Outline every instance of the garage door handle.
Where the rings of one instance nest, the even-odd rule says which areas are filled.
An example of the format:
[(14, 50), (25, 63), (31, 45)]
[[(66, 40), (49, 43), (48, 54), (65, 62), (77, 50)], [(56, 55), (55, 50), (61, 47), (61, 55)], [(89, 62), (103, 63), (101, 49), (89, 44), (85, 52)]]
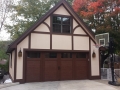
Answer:
[(58, 66), (58, 70), (60, 70), (60, 66)]

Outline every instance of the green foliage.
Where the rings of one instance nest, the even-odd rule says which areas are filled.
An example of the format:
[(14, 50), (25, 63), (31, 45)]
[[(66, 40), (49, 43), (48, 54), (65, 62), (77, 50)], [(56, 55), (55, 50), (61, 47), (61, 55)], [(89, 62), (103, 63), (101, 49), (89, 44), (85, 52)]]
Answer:
[[(12, 23), (13, 24), (9, 23), (5, 25), (5, 29), (8, 30), (8, 31), (11, 35), (11, 39), (14, 40), (16, 39), (24, 32), (29, 28), (40, 18), (50, 9), (60, 0), (21, 0), (19, 1), (18, 2), (18, 3), (11, 6), (12, 7), (11, 10), (12, 8), (11, 17), (10, 16)], [(72, 0), (67, 0), (71, 5)]]
[(6, 71), (7, 73), (9, 70), (9, 61), (7, 59), (7, 63), (5, 65), (1, 65), (0, 63), (0, 68)]
[(10, 41), (0, 41), (0, 60), (5, 59), (7, 60), (8, 59), (8, 55), (6, 54), (7, 46), (12, 42)]
[(8, 45), (12, 42), (10, 41), (0, 41), (0, 60), (6, 59), (7, 61), (8, 62), (4, 65), (1, 65), (0, 63), (0, 68), (6, 70), (4, 71), (8, 71), (9, 65), (8, 54), (7, 56), (6, 52)]

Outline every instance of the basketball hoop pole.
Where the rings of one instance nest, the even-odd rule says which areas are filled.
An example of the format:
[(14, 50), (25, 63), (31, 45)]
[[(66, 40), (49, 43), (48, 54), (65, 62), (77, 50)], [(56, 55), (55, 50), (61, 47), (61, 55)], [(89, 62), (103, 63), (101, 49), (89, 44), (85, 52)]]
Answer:
[(110, 58), (111, 64), (111, 69), (112, 81), (107, 82), (112, 85), (115, 85), (114, 74), (114, 59), (113, 55), (114, 51), (114, 43), (113, 38), (110, 38), (109, 49), (109, 51), (112, 57)]
[(111, 69), (112, 81), (107, 82), (111, 85), (120, 86), (120, 84), (116, 84), (118, 83), (114, 80), (114, 57), (116, 56), (113, 55), (115, 50), (113, 49), (115, 49), (114, 46), (114, 42), (113, 38), (110, 38), (109, 49), (109, 51), (111, 55), (112, 56), (110, 60), (111, 60)]
[[(112, 85), (119, 86), (120, 86), (120, 84), (117, 84), (116, 80), (115, 82), (114, 73), (114, 64), (115, 56), (113, 54), (115, 53), (115, 49), (114, 42), (113, 38), (110, 38), (109, 40), (109, 33), (102, 33), (104, 34), (99, 34), (95, 35), (95, 38), (98, 44), (100, 45), (99, 50), (99, 51), (101, 55), (101, 67), (103, 67), (103, 63), (106, 58), (110, 55), (111, 55), (111, 60), (110, 58), (111, 64), (111, 71), (112, 81), (107, 82)], [(107, 52), (109, 53), (105, 54), (107, 50)], [(98, 46), (97, 44), (96, 47)]]

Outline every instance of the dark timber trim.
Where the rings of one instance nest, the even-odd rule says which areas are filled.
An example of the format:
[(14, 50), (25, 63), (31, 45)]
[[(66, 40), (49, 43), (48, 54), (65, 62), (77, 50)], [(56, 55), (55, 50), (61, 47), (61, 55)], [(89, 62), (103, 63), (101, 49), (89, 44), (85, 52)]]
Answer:
[[(99, 58), (99, 76), (101, 76), (101, 64), (100, 59), (101, 61), (100, 56), (100, 49), (98, 53), (99, 55), (98, 54)], [(101, 80), (101, 77), (100, 78)]]
[(74, 50), (74, 41), (73, 32), (74, 34), (73, 29), (73, 17), (71, 20), (72, 25), (71, 23), (71, 27), (72, 31), (71, 29), (72, 37), (72, 50)]
[(50, 32), (50, 26), (45, 22), (42, 23), (47, 26)]
[(53, 18), (51, 14), (50, 19), (50, 50), (52, 50), (52, 26)]
[(31, 46), (31, 33), (30, 33), (28, 41), (28, 47), (30, 50)]
[(73, 34), (61, 33), (52, 33), (52, 35), (60, 35), (71, 36)]
[[(55, 6), (56, 7), (54, 7), (50, 10), (49, 11), (48, 13), (47, 13), (41, 18), (32, 26), (30, 26), (32, 27), (27, 30), (26, 31), (23, 35), (12, 43), (10, 45), (7, 50), (7, 53), (11, 52), (15, 47), (16, 49), (17, 44), (18, 44), (24, 39), (34, 30), (41, 24), (45, 21), (43, 20), (46, 20), (51, 14), (52, 16), (52, 13), (56, 10), (57, 10), (62, 4), (64, 8), (65, 6), (65, 9), (69, 12), (72, 17), (74, 17), (74, 20), (78, 21), (77, 22), (81, 27), (87, 34), (91, 39), (94, 43), (96, 43), (94, 37), (94, 36), (91, 30), (87, 27), (83, 21), (74, 11), (68, 3), (64, 0), (60, 0)], [(48, 26), (45, 22), (44, 24)], [(51, 31), (51, 28), (50, 29)]]
[(25, 77), (26, 71), (25, 73), (26, 69), (25, 71), (26, 67), (26, 52), (24, 48), (23, 51), (23, 55), (24, 53), (23, 60), (23, 83), (27, 82), (25, 81), (26, 75)]
[(10, 64), (11, 69), (12, 68), (12, 64), (13, 60), (12, 61), (12, 56), (13, 50), (11, 53)]
[[(60, 34), (62, 33), (57, 33), (45, 32), (34, 31), (31, 33), (42, 34), (47, 34), (56, 35), (60, 35), (71, 36), (71, 34), (67, 34), (64, 33)], [(72, 34), (74, 36), (82, 36), (85, 37), (83, 36), (87, 37), (85, 36), (90, 37), (88, 35), (80, 34)]]
[(89, 37), (89, 80), (91, 77), (91, 39)]
[(14, 67), (14, 80), (16, 83), (16, 74), (17, 62), (17, 47), (15, 50), (15, 54)]
[(35, 33), (44, 34), (50, 34), (50, 32), (44, 32), (34, 31), (31, 33)]
[(23, 49), (26, 51), (40, 51), (53, 52), (89, 52), (89, 50), (62, 50), (52, 49), (54, 50), (46, 49)]
[(79, 36), (86, 37), (90, 37), (88, 35), (80, 34), (73, 34), (73, 36)]
[(75, 30), (79, 27), (81, 26), (79, 25), (77, 25), (73, 30), (73, 34)]

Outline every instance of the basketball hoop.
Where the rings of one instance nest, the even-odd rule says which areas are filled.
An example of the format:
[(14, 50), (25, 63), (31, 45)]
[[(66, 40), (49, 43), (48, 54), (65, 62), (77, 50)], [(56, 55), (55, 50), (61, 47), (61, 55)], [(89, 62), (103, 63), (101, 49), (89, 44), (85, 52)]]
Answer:
[(108, 48), (109, 44), (108, 45), (109, 41), (109, 33), (101, 33), (103, 34), (99, 34), (95, 35), (95, 38), (97, 42), (99, 45), (94, 45), (98, 48), (102, 46), (105, 47), (107, 46)]

